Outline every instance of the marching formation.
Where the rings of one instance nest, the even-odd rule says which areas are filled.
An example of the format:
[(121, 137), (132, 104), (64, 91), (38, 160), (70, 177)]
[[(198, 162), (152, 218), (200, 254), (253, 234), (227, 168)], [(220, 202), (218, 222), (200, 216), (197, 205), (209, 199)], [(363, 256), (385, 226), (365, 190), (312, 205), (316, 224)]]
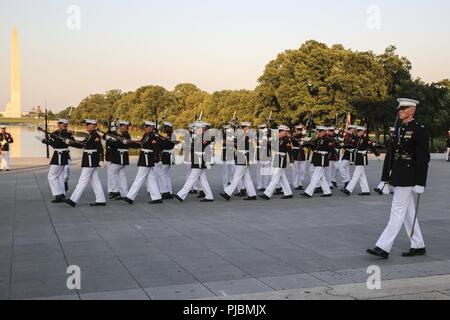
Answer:
[[(201, 121), (194, 122), (185, 133), (183, 155), (187, 167), (186, 182), (178, 193), (173, 194), (170, 173), (174, 158), (174, 150), (180, 142), (176, 142), (172, 123), (165, 122), (163, 130), (168, 138), (159, 134), (157, 122), (145, 121), (143, 137), (134, 142), (129, 134), (130, 122), (118, 121), (117, 127), (110, 125), (107, 132), (100, 131), (95, 120), (85, 120), (87, 134), (84, 141), (77, 141), (68, 130), (68, 120), (61, 119), (54, 133), (45, 132), (47, 138), (42, 142), (53, 147), (54, 151), (48, 178), (56, 203), (65, 202), (75, 208), (90, 181), (97, 200), (90, 206), (106, 206), (106, 200), (98, 172), (101, 160), (107, 163), (109, 200), (120, 200), (132, 205), (144, 183), (152, 204), (159, 204), (168, 199), (176, 199), (182, 202), (191, 194), (196, 194), (202, 202), (213, 202), (214, 197), (208, 181), (208, 171), (214, 163), (216, 144), (222, 140), (223, 182), (223, 192), (219, 195), (229, 202), (233, 196), (244, 197), (244, 201), (255, 201), (259, 198), (269, 200), (276, 194), (280, 194), (284, 200), (292, 199), (294, 195), (286, 170), (291, 162), (293, 169), (292, 181), (295, 191), (301, 191), (302, 196), (310, 198), (317, 194), (324, 198), (332, 197), (332, 189), (338, 188), (337, 179), (340, 175), (344, 185), (341, 191), (349, 197), (359, 183), (361, 190), (360, 196), (370, 196), (370, 192), (365, 170), (369, 162), (369, 151), (379, 157), (378, 145), (369, 139), (366, 127), (348, 125), (344, 131), (335, 127), (317, 126), (314, 130), (316, 134), (313, 140), (311, 125), (308, 134), (302, 125), (295, 126), (293, 133), (287, 125), (280, 125), (274, 128), (269, 124), (259, 126), (256, 135), (250, 122), (243, 122), (238, 126), (233, 122), (223, 127), (218, 140), (209, 123)], [(426, 128), (414, 118), (419, 102), (411, 99), (399, 99), (399, 112), (395, 127), (390, 129), (390, 137), (386, 142), (387, 153), (383, 168), (381, 182), (375, 190), (379, 194), (394, 194), (390, 221), (374, 248), (367, 251), (371, 255), (386, 259), (403, 224), (411, 240), (411, 249), (403, 255), (409, 257), (426, 254), (425, 244), (417, 218), (420, 197), (425, 191), (430, 160), (429, 139)], [(78, 184), (71, 196), (67, 197), (70, 160), (70, 147), (83, 149), (82, 170)], [(139, 149), (138, 171), (132, 186), (128, 186), (125, 168), (130, 165), (129, 149)], [(304, 185), (308, 160), (311, 164), (311, 180), (308, 186)], [(256, 188), (249, 167), (256, 163)], [(106, 155), (103, 154), (103, 139), (106, 145)], [(350, 168), (353, 164), (355, 168), (352, 175)]]
[[(130, 123), (123, 121), (109, 127), (107, 132), (102, 132), (95, 120), (85, 120), (87, 134), (84, 141), (77, 141), (68, 130), (69, 121), (61, 118), (58, 122), (58, 129), (51, 133), (41, 129), (46, 135), (43, 143), (51, 146), (54, 150), (48, 177), (55, 203), (67, 203), (74, 207), (79, 201), (87, 185), (91, 183), (97, 200), (91, 206), (106, 206), (106, 199), (98, 174), (101, 161), (107, 162), (108, 194), (110, 200), (122, 200), (132, 205), (144, 183), (152, 204), (161, 204), (163, 200), (176, 199), (183, 202), (190, 194), (197, 194), (201, 202), (213, 202), (214, 197), (207, 178), (207, 172), (214, 163), (216, 139), (208, 123), (200, 121), (192, 124), (184, 140), (184, 159), (188, 166), (186, 183), (178, 193), (173, 193), (170, 173), (174, 158), (174, 148), (181, 143), (159, 135), (157, 122), (145, 121), (143, 137), (138, 141), (133, 141), (129, 133)], [(368, 152), (372, 151), (378, 156), (377, 145), (367, 137), (367, 129), (363, 127), (350, 126), (341, 137), (341, 130), (331, 127), (319, 126), (315, 128), (316, 138), (307, 137), (302, 125), (296, 126), (293, 135), (289, 126), (279, 125), (276, 130), (269, 129), (268, 125), (261, 125), (257, 134), (253, 134), (251, 122), (244, 122), (237, 126), (227, 125), (223, 127), (223, 183), (224, 191), (220, 195), (228, 201), (234, 196), (245, 197), (244, 201), (254, 201), (258, 199), (257, 192), (262, 192), (259, 198), (269, 200), (276, 194), (283, 194), (282, 199), (293, 199), (293, 192), (286, 170), (291, 162), (293, 169), (292, 182), (295, 190), (302, 191), (302, 195), (309, 198), (318, 193), (322, 193), (322, 197), (332, 197), (331, 190), (337, 188), (337, 178), (340, 174), (345, 184), (341, 191), (350, 196), (358, 182), (362, 189), (361, 197), (370, 194), (364, 166), (368, 165)], [(71, 196), (67, 197), (71, 161), (70, 148), (83, 149), (82, 170), (78, 184)], [(129, 187), (125, 169), (130, 165), (130, 149), (139, 149), (138, 171), (133, 184)], [(311, 164), (311, 182), (304, 190), (307, 162), (310, 158)], [(163, 132), (169, 137), (173, 137), (174, 129), (172, 123), (164, 122)], [(256, 157), (257, 183), (255, 188), (250, 169)], [(356, 167), (355, 172), (351, 177), (350, 168), (353, 163)], [(105, 141), (106, 153), (104, 153), (103, 141)]]

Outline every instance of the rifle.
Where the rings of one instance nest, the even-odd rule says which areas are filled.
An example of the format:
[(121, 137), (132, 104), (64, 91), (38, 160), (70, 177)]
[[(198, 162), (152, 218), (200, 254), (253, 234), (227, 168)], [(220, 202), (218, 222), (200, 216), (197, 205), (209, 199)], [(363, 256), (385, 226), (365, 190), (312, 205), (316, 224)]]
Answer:
[[(37, 130), (44, 133), (47, 141), (51, 138), (55, 140), (59, 140), (62, 141), (68, 145), (70, 145), (78, 141), (68, 139), (64, 139), (64, 138), (57, 135), (46, 130), (41, 127), (37, 127)], [(48, 144), (47, 147), (49, 147)]]
[(235, 130), (237, 127), (237, 112), (235, 111), (233, 115), (233, 117), (230, 121), (229, 123)]
[[(48, 116), (47, 103), (46, 101), (45, 112), (45, 133), (45, 139), (48, 140), (49, 140), (48, 127)], [(50, 159), (50, 149), (49, 145), (46, 145), (46, 155), (47, 159)]]

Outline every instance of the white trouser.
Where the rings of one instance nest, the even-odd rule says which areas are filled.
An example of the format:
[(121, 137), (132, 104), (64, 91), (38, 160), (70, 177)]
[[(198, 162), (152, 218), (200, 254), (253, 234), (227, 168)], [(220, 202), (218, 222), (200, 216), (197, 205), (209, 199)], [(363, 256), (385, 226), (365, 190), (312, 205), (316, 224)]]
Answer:
[(272, 178), (264, 194), (268, 197), (270, 198), (272, 197), (274, 192), (278, 185), (281, 185), (281, 187), (285, 196), (289, 196), (293, 195), (292, 190), (290, 186), (289, 181), (286, 175), (285, 169), (283, 168), (272, 168)]
[(266, 189), (271, 181), (272, 169), (270, 161), (258, 161), (257, 164), (256, 176), (257, 182), (257, 189)]
[[(243, 180), (241, 178), (241, 181), (239, 181), (238, 186), (238, 191), (246, 190), (245, 189), (245, 184)], [(235, 175), (236, 170), (238, 166), (234, 163), (232, 169), (232, 177), (236, 176)]]
[(226, 189), (229, 185), (231, 182), (233, 178), (233, 170), (234, 164), (232, 163), (224, 162), (223, 165), (223, 188)]
[(171, 167), (170, 165), (161, 165), (160, 169), (159, 167), (158, 185), (161, 193), (164, 194), (168, 193), (172, 194), (172, 184), (171, 177), (170, 173)]
[(190, 174), (184, 186), (177, 195), (183, 200), (186, 199), (187, 196), (192, 189), (198, 180), (200, 183), (201, 189), (203, 190), (206, 195), (205, 199), (210, 200), (214, 200), (213, 195), (208, 182), (206, 175), (206, 169), (192, 169)]
[(108, 170), (111, 170), (111, 192), (116, 193), (120, 193), (122, 197), (126, 197), (128, 193), (128, 183), (125, 170), (127, 166), (114, 164), (111, 163), (108, 167)]
[(370, 189), (368, 183), (365, 171), (365, 166), (356, 166), (353, 176), (351, 180), (346, 189), (352, 193), (354, 190), (358, 182), (360, 183), (361, 191), (364, 193), (370, 193)]
[[(191, 190), (190, 191), (194, 190), (196, 191), (200, 191), (202, 190), (201, 181), (199, 178), (194, 184)], [(192, 172), (192, 168), (191, 164), (187, 164), (186, 167), (187, 168), (186, 173), (186, 180), (188, 180)], [(234, 169), (234, 164), (233, 167)]]
[(64, 170), (63, 174), (64, 182), (67, 183), (70, 181), (71, 171), (71, 160), (68, 160), (68, 165), (64, 166)]
[(231, 182), (230, 186), (229, 186), (225, 188), (225, 193), (229, 195), (230, 196), (232, 196), (234, 192), (238, 187), (238, 186), (242, 181), (244, 184), (244, 186), (247, 191), (247, 195), (250, 197), (255, 197), (256, 195), (256, 191), (253, 184), (250, 172), (250, 168), (247, 166), (236, 166), (232, 182)]
[(392, 191), (393, 193), (393, 188), (389, 183), (385, 182), (380, 182), (380, 183), (377, 188), (381, 190), (382, 191), (384, 195), (390, 195)]
[(0, 164), (0, 169), (3, 170), (10, 170), (10, 156), (9, 151), (4, 151), (1, 153)]
[(48, 175), (48, 181), (51, 189), (52, 195), (56, 197), (56, 196), (65, 195), (64, 179), (65, 167), (67, 166), (51, 165), (50, 166), (50, 167)]
[(327, 178), (329, 182), (330, 186), (332, 186), (334, 181), (336, 184), (337, 180), (337, 175), (339, 171), (339, 162), (334, 161), (330, 161), (330, 164), (327, 171)]
[(97, 168), (82, 168), (81, 175), (77, 186), (70, 199), (77, 204), (87, 186), (90, 181), (91, 181), (93, 189), (96, 199), (96, 203), (105, 203), (106, 201), (102, 186), (99, 177)]
[(139, 167), (138, 170), (137, 175), (133, 184), (129, 192), (128, 193), (127, 198), (134, 201), (136, 198), (144, 182), (146, 182), (146, 186), (147, 190), (150, 194), (152, 200), (154, 201), (161, 200), (161, 194), (157, 184), (158, 177), (155, 168), (145, 167)]
[(346, 183), (350, 182), (351, 178), (350, 168), (351, 162), (347, 160), (342, 160), (341, 162), (340, 169), (340, 173), (342, 177), (344, 182)]
[(303, 184), (305, 179), (306, 171), (306, 161), (295, 161), (293, 165), (293, 182), (294, 188), (297, 188), (304, 185)]
[(447, 156), (446, 160), (449, 161), (450, 161), (450, 148), (447, 148)]
[(312, 174), (311, 181), (308, 187), (305, 192), (306, 193), (311, 196), (313, 196), (315, 189), (320, 186), (322, 189), (324, 194), (327, 195), (331, 194), (329, 183), (327, 179), (325, 170), (329, 169), (325, 167), (314, 167), (314, 170)]
[[(390, 220), (387, 227), (378, 241), (376, 246), (389, 253), (392, 249), (394, 242), (404, 224), (408, 237), (410, 237), (412, 230), (416, 212), (413, 190), (413, 187), (396, 187), (394, 190), (394, 197), (392, 205)], [(415, 232), (413, 238), (411, 239), (411, 249), (420, 249), (425, 248), (425, 245), (420, 227), (417, 220), (415, 227)]]
[(111, 162), (108, 162), (107, 165), (107, 183), (108, 193), (112, 193), (113, 187), (113, 172), (111, 164)]

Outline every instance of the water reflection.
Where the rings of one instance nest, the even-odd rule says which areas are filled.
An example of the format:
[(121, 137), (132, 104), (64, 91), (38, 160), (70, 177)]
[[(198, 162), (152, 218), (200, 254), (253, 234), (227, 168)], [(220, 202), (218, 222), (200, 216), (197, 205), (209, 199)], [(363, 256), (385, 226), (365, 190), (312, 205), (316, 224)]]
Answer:
[[(7, 130), (12, 136), (14, 140), (14, 143), (10, 145), (10, 154), (12, 158), (37, 158), (46, 157), (46, 146), (39, 141), (38, 141), (36, 137), (44, 138), (42, 134), (38, 133), (35, 126), (28, 126), (25, 125), (21, 126), (8, 126)], [(71, 154), (74, 159), (81, 157), (81, 151), (76, 149), (71, 149)], [(51, 156), (53, 151), (50, 147)]]

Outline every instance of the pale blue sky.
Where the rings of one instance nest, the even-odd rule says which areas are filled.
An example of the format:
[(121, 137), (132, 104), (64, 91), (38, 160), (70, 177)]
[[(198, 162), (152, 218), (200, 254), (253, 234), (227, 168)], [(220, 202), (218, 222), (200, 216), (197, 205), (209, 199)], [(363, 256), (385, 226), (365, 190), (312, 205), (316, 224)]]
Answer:
[[(22, 83), (23, 105), (27, 109), (43, 102), (47, 96), (49, 107), (57, 110), (66, 105), (77, 104), (86, 95), (111, 89), (133, 90), (142, 85), (159, 84), (171, 90), (176, 83), (191, 82), (210, 92), (223, 89), (253, 89), (266, 64), (280, 52), (297, 47), (310, 38), (330, 44), (339, 43), (356, 50), (372, 50), (378, 53), (391, 44), (397, 45), (400, 54), (407, 56), (413, 63), (413, 74), (431, 82), (450, 77), (450, 0), (382, 0), (321, 0), (317, 1), (287, 0), (152, 0), (0, 0), (0, 111), (9, 99), (9, 48), (11, 27), (16, 26), (20, 35), (22, 66)], [(68, 5), (78, 5), (81, 9), (81, 30), (71, 32), (66, 25)], [(377, 4), (381, 10), (381, 28), (373, 31), (367, 27), (367, 7)]]

